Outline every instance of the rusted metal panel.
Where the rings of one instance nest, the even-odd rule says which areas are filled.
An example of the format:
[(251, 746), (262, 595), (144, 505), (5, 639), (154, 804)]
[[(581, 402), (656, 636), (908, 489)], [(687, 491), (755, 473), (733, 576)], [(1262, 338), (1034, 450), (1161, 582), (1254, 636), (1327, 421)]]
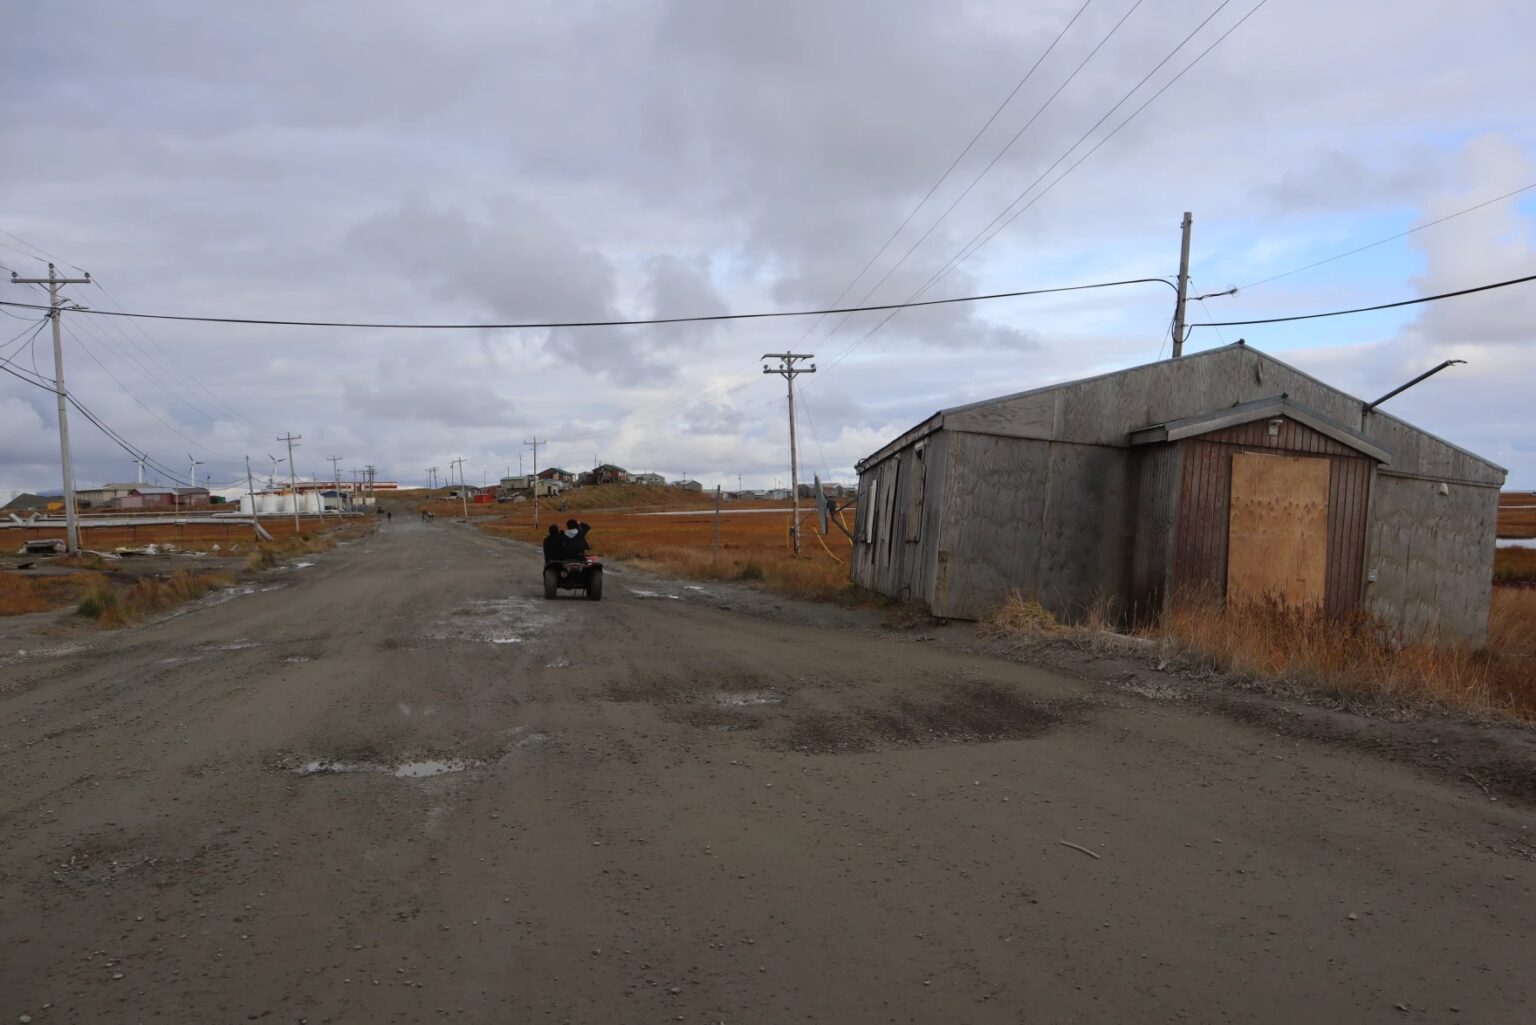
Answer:
[(1132, 476), (1133, 482), (1130, 511), (1133, 520), (1127, 613), (1132, 620), (1144, 620), (1161, 612), (1172, 585), (1172, 571), (1180, 489), (1182, 447), (1171, 444), (1142, 446), (1133, 452)]
[(1325, 610), (1331, 617), (1340, 617), (1360, 607), (1364, 577), (1364, 550), (1373, 465), (1369, 460), (1358, 458), (1337, 458), (1332, 460), (1329, 503), (1329, 553)]
[(1230, 456), (1235, 447), (1208, 442), (1202, 439), (1192, 439), (1178, 444), (1182, 451), (1182, 469), (1173, 572), (1174, 594), (1180, 597), (1217, 597), (1225, 595), (1226, 555), (1230, 477)]

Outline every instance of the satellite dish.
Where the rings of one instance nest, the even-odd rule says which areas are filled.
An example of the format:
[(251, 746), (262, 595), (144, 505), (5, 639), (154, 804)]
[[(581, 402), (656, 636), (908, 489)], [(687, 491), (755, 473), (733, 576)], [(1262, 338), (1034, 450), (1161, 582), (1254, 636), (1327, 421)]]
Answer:
[(819, 475), (813, 475), (814, 485), (814, 499), (816, 503), (818, 514), (818, 521), (821, 533), (824, 537), (828, 534), (830, 529), (827, 500)]

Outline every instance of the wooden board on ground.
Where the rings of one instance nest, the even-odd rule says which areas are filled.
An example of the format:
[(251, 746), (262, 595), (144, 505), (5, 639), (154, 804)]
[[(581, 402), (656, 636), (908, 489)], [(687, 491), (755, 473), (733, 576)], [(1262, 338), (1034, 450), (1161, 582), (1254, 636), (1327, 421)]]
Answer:
[(1270, 595), (1290, 605), (1322, 604), (1325, 592), (1330, 462), (1324, 458), (1241, 452), (1232, 456), (1227, 593), (1228, 601), (1256, 601)]

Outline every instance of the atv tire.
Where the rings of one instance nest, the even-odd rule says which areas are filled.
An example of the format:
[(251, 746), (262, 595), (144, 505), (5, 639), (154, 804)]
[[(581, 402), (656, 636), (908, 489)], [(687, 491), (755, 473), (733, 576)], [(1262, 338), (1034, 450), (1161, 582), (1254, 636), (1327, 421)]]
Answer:
[(547, 599), (555, 599), (557, 596), (558, 579), (558, 571), (551, 569), (546, 569), (543, 574), (544, 596)]
[(603, 580), (603, 573), (601, 569), (590, 571), (587, 582), (586, 593), (587, 599), (593, 601), (601, 600)]

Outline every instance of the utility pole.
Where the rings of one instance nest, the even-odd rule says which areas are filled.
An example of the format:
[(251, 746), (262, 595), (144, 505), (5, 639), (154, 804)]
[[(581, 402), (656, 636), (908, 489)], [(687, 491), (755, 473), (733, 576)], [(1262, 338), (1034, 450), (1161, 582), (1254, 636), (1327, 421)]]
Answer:
[(63, 365), (61, 331), (61, 301), (58, 290), (60, 285), (92, 283), (88, 272), (80, 279), (58, 277), (54, 263), (49, 263), (47, 279), (21, 278), (13, 271), (11, 280), (13, 284), (47, 284), (49, 289), (50, 306), (49, 318), (52, 322), (52, 335), (55, 364), (55, 388), (59, 429), (66, 524), (66, 546), (69, 554), (78, 554), (80, 547), (66, 408), (68, 399)]
[(344, 457), (333, 455), (325, 458), (333, 463), (333, 475), (338, 505), (338, 517), (340, 517), (342, 510), (339, 471), (339, 460)]
[(435, 498), (436, 484), (436, 476), (439, 468), (434, 466), (426, 469), (429, 475), (429, 501)]
[(797, 362), (812, 358), (814, 354), (785, 353), (765, 354), (761, 359), (776, 359), (780, 361), (777, 367), (764, 366), (764, 374), (776, 374), (784, 377), (787, 383), (791, 473), (792, 522), (791, 531), (793, 552), (796, 557), (800, 554), (800, 530), (798, 492), (798, 465), (793, 381), (797, 375), (816, 372), (816, 366), (796, 367)]
[(376, 467), (372, 464), (368, 464), (365, 468), (367, 476), (367, 500), (372, 505), (375, 501), (375, 494), (374, 483), (376, 472)]
[(720, 485), (717, 484), (716, 491), (715, 513), (714, 517), (712, 539), (712, 564), (718, 564), (718, 558), (722, 494)]
[(260, 541), (262, 532), (258, 522), (254, 490), (254, 482), (248, 454), (245, 460), (247, 469), (248, 485), (248, 492), (251, 508), (251, 521), (256, 541)]
[(539, 499), (538, 474), (538, 449), (540, 445), (548, 443), (546, 441), (535, 438), (531, 440), (527, 440), (523, 443), (532, 447), (532, 479), (530, 483), (533, 494), (533, 525), (536, 530), (539, 526)]
[(275, 440), (286, 442), (288, 446), (288, 455), (287, 459), (290, 469), (290, 487), (292, 492), (295, 535), (300, 532), (300, 523), (298, 497), (292, 452), (294, 445), (302, 436), (297, 436), (290, 433), (280, 437)]
[(1172, 358), (1182, 357), (1186, 316), (1186, 305), (1189, 277), (1188, 273), (1192, 224), (1192, 213), (1184, 212), (1181, 228), (1181, 248), (1180, 267), (1177, 282), (1177, 297), (1173, 325)]
[(464, 484), (463, 471), (463, 464), (466, 460), (460, 456), (458, 459), (451, 461), (451, 466), (457, 466), (459, 474), (459, 488), (464, 518), (467, 523), (468, 519), (467, 498), (466, 489)]

